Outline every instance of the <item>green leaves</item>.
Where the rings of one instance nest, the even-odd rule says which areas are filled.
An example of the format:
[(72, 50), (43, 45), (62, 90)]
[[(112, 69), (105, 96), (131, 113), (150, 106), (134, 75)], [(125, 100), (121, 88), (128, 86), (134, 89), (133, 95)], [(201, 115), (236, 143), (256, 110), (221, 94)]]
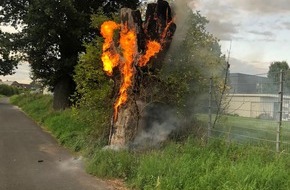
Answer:
[(113, 89), (113, 85), (105, 74), (102, 68), (101, 55), (102, 39), (98, 37), (90, 43), (86, 44), (86, 53), (81, 55), (78, 65), (75, 68), (75, 72), (74, 79), (78, 87), (76, 87), (79, 100), (78, 101), (79, 105), (83, 106), (90, 109), (105, 109), (112, 108), (107, 104), (110, 103), (110, 95)]
[(14, 69), (17, 68), (18, 57), (15, 53), (15, 50), (13, 53), (13, 41), (11, 38), (11, 34), (6, 33), (2, 33), (0, 30), (0, 75), (6, 76), (4, 75), (10, 75), (14, 73)]
[[(79, 54), (85, 51), (83, 44), (84, 41), (89, 42), (98, 34), (97, 28), (91, 28), (91, 15), (101, 9), (104, 14), (110, 15), (118, 11), (121, 6), (137, 7), (139, 0), (127, 0), (121, 2), (117, 0), (111, 1), (101, 0), (87, 0), (81, 1), (65, 0), (57, 1), (35, 0), (23, 0), (19, 1), (9, 0), (0, 1), (1, 10), (0, 8), (0, 24), (12, 25), (16, 27), (20, 24), (23, 30), (13, 37), (14, 41), (18, 41), (16, 49), (27, 55), (27, 59), (31, 64), (33, 74), (36, 78), (40, 78), (44, 83), (53, 87), (61, 80), (65, 77), (72, 77), (74, 72), (74, 68), (77, 63)], [(13, 62), (12, 66), (7, 69), (12, 69), (17, 64)], [(8, 55), (11, 49), (7, 47)]]
[(287, 62), (285, 61), (277, 61), (272, 63), (271, 63), (269, 67), (269, 70), (267, 75), (269, 79), (273, 80), (273, 82), (279, 82), (280, 71), (285, 71), (289, 70), (289, 66)]
[[(217, 39), (206, 31), (206, 25), (208, 22), (205, 17), (202, 16), (198, 13), (191, 13), (186, 19), (184, 25), (188, 27), (183, 39), (173, 46), (164, 65), (162, 73), (162, 77), (164, 80), (168, 79), (170, 92), (170, 97), (174, 98), (169, 102), (175, 102), (180, 111), (185, 115), (193, 113), (193, 109), (195, 109), (198, 98), (208, 91), (209, 79), (210, 77), (214, 77), (217, 83), (222, 80), (225, 67), (225, 59), (221, 52), (220, 46)], [(168, 91), (163, 89), (164, 92), (169, 93)]]

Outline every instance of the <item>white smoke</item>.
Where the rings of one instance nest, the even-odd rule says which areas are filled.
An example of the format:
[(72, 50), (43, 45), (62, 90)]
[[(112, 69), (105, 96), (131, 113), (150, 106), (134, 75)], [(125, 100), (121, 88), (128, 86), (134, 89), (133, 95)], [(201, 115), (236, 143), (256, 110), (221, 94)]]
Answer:
[(174, 22), (177, 25), (176, 30), (174, 34), (173, 40), (170, 47), (170, 51), (173, 50), (174, 52), (175, 47), (179, 46), (179, 45), (184, 39), (189, 28), (189, 26), (187, 22), (187, 20), (189, 17), (189, 15), (196, 11), (196, 9), (198, 6), (198, 2), (197, 0), (191, 1), (193, 0), (175, 0), (171, 2), (170, 1), (170, 5), (172, 10)]
[(142, 116), (141, 118), (140, 127), (143, 129), (139, 131), (132, 144), (131, 144), (133, 148), (146, 148), (157, 147), (168, 138), (169, 135), (180, 127), (180, 123), (178, 118), (176, 116), (173, 111), (168, 108), (164, 108), (164, 106), (160, 105), (154, 105), (146, 110)]

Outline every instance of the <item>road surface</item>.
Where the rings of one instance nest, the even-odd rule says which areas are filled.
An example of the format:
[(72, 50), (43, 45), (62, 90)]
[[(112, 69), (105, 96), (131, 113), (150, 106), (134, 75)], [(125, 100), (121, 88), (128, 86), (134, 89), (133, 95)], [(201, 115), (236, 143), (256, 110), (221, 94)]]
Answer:
[(45, 132), (15, 106), (9, 104), (7, 97), (0, 100), (0, 182), (0, 190), (101, 190), (114, 189), (105, 182), (98, 179), (85, 173), (83, 167), (81, 159), (76, 158), (66, 150), (58, 145), (55, 139)]

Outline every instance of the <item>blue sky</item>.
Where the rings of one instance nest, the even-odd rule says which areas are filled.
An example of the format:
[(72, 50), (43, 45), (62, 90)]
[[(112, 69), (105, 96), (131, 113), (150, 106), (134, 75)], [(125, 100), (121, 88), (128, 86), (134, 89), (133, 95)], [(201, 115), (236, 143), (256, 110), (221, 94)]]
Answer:
[[(220, 42), (223, 53), (227, 54), (231, 45), (231, 52), (230, 56), (231, 72), (235, 72), (251, 74), (256, 74), (267, 73), (270, 64), (274, 61), (286, 61), (290, 64), (290, 0), (235, 0), (188, 0), (190, 7), (194, 10), (199, 10), (201, 14), (207, 17), (210, 22), (208, 26), (208, 31), (221, 40)], [(22, 63), (14, 76), (0, 77), (3, 80), (16, 80), (20, 82), (30, 82), (29, 73), (29, 68), (28, 64)], [(186, 0), (174, 0), (178, 3)]]

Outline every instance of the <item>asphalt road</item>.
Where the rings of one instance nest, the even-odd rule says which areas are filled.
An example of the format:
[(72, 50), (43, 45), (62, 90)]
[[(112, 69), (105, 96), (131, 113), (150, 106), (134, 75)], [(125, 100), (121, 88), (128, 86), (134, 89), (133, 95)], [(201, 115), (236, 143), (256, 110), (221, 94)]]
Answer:
[(72, 155), (66, 150), (58, 145), (55, 139), (45, 132), (15, 106), (9, 104), (7, 98), (0, 100), (0, 182), (0, 190), (101, 190), (114, 189), (105, 182), (98, 179), (85, 173), (83, 167), (82, 160)]

